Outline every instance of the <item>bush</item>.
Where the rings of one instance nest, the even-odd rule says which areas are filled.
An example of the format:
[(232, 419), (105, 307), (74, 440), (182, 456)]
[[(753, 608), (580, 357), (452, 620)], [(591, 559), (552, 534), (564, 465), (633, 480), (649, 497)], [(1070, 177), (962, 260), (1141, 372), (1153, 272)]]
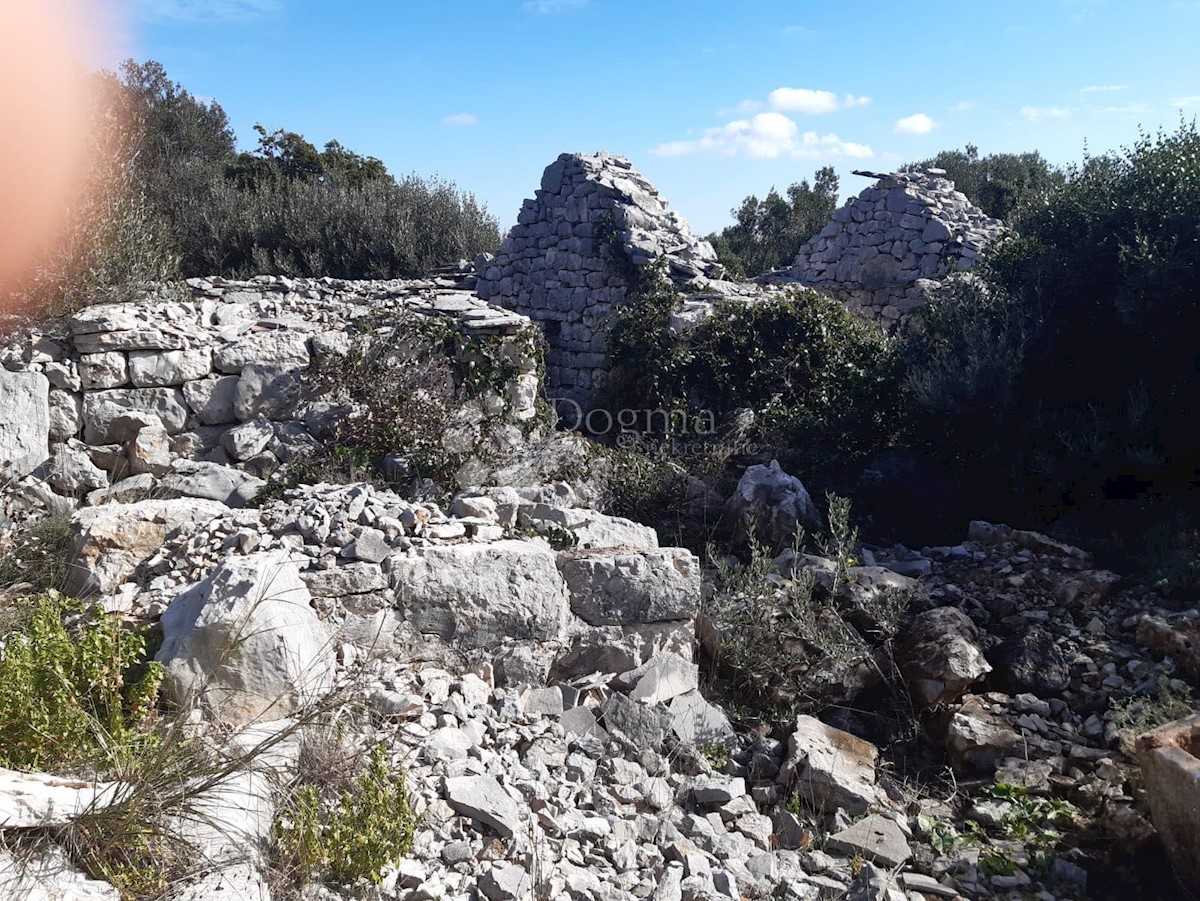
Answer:
[(1026, 336), (1024, 362), (1005, 411), (988, 410), (995, 399), (983, 396), (977, 404), (978, 441), (1002, 450), (1018, 487), (1026, 480), (1040, 484), (1036, 498), (1049, 519), (1064, 505), (1083, 509), (1105, 498), (1149, 490), (1173, 494), (1189, 488), (1200, 451), (1193, 415), (1200, 384), (1192, 337), (1200, 327), (1200, 141), (1195, 124), (1184, 124), (1175, 133), (1141, 137), (1131, 148), (1089, 159), (1071, 172), (1065, 185), (1042, 204), (1023, 206), (1012, 222), (1022, 237), (999, 244), (988, 263), (988, 275), (1019, 310), (1036, 311), (1037, 328)]
[(961, 414), (975, 408), (986, 410), (1005, 407), (1012, 401), (1013, 389), (1022, 370), (1026, 349), (1036, 332), (1036, 319), (1014, 296), (992, 287), (977, 276), (958, 276), (941, 285), (918, 314), (918, 326), (907, 347), (908, 362), (906, 379), (908, 388), (924, 412), (938, 416)]
[[(119, 619), (96, 609), (88, 611), (52, 591), (35, 598), (17, 613), (15, 625), (6, 632), (0, 664), (0, 732), (5, 736), (0, 748), (0, 766), (17, 769), (64, 768), (99, 759), (109, 748), (131, 745), (151, 714), (161, 675), (161, 665), (146, 660), (145, 634), (125, 631)], [(75, 621), (71, 632), (63, 622)]]
[(356, 887), (364, 883), (380, 884), (387, 868), (394, 865), (411, 851), (418, 819), (412, 811), (402, 771), (390, 764), (384, 746), (379, 745), (372, 752), (368, 763), (345, 791), (333, 796), (320, 785), (310, 784), (296, 788), (288, 813), (275, 826), (275, 865), (295, 888), (315, 880), (344, 887)]
[[(702, 606), (703, 630), (721, 636), (717, 645), (708, 644), (719, 672), (728, 673), (736, 699), (766, 719), (784, 721), (802, 712), (814, 713), (832, 706), (846, 706), (865, 689), (894, 681), (889, 646), (901, 624), (910, 599), (904, 592), (885, 591), (847, 607), (842, 596), (852, 579), (857, 532), (850, 525), (849, 501), (829, 496), (830, 535), (820, 549), (835, 562), (832, 585), (819, 589), (811, 570), (800, 566), (797, 572), (783, 571), (764, 545), (751, 537), (749, 559), (743, 562), (721, 557), (713, 547), (708, 553), (716, 568), (713, 593)], [(794, 549), (779, 559), (790, 557), (793, 565), (805, 545), (804, 533), (796, 536)]]
[[(431, 479), (443, 487), (450, 486), (464, 465), (487, 465), (508, 449), (509, 430), (494, 427), (510, 424), (507, 388), (525, 362), (539, 365), (542, 348), (539, 335), (531, 330), (514, 338), (466, 336), (444, 320), (404, 311), (389, 320), (362, 324), (370, 332), (360, 336), (353, 351), (344, 356), (328, 356), (314, 360), (305, 377), (306, 386), (314, 395), (349, 408), (336, 418), (323, 460), (309, 461), (307, 468), (362, 469), (386, 462), (387, 474), (394, 480)], [(523, 424), (528, 431), (539, 426), (540, 418)]]
[(34, 315), (58, 316), (92, 303), (122, 302), (136, 299), (152, 287), (178, 276), (178, 263), (164, 218), (154, 209), (134, 171), (147, 126), (111, 75), (102, 74), (92, 77), (91, 118), (88, 178), (76, 193), (65, 230), (32, 273), (20, 284), (4, 286), (5, 306), (21, 308)]
[[(684, 410), (689, 425), (713, 423), (718, 434), (737, 430), (747, 439), (760, 441), (770, 453), (799, 468), (827, 468), (852, 462), (889, 443), (899, 427), (901, 358), (898, 344), (875, 325), (856, 319), (842, 304), (801, 288), (780, 299), (750, 303), (718, 302), (711, 316), (682, 334), (672, 333), (668, 316), (680, 306), (678, 296), (661, 289), (634, 296), (613, 318), (609, 336), (609, 402), (614, 409)], [(745, 428), (747, 417), (753, 417), (753, 429)]]

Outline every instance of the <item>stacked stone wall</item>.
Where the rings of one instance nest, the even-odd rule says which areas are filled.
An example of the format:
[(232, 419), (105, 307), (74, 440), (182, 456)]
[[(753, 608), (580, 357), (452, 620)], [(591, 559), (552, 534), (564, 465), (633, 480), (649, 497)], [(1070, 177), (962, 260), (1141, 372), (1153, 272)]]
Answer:
[(546, 169), (535, 196), (524, 203), (517, 222), (494, 257), (486, 255), (476, 260), (478, 296), (536, 320), (545, 328), (548, 346), (546, 377), (548, 392), (586, 405), (603, 378), (608, 320), (647, 267), (658, 262), (673, 285), (700, 288), (725, 275), (710, 244), (692, 235), (686, 222), (668, 206), (653, 186), (626, 159), (605, 153), (562, 155)]
[(894, 322), (904, 319), (926, 302), (931, 289), (952, 274), (970, 269), (1003, 230), (1003, 222), (986, 216), (938, 170), (886, 174), (858, 173), (879, 179), (834, 213), (832, 220), (798, 252), (794, 265), (777, 280), (798, 282), (838, 299), (864, 318)]

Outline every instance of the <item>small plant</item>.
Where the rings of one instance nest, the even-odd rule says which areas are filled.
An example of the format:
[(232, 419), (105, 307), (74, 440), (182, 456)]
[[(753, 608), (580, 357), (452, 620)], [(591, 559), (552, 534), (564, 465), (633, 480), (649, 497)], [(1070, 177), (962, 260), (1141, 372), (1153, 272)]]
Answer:
[(389, 762), (385, 746), (375, 747), (366, 766), (349, 787), (336, 798), (324, 798), (317, 785), (301, 785), (294, 793), (288, 813), (275, 827), (275, 849), (278, 865), (298, 886), (314, 880), (343, 887), (356, 887), (366, 884), (379, 885), (387, 869), (411, 851), (418, 818), (412, 812), (402, 772)]
[(1121, 744), (1126, 753), (1132, 754), (1136, 736), (1196, 712), (1192, 689), (1186, 682), (1173, 677), (1167, 669), (1161, 666), (1155, 666), (1146, 680), (1149, 684), (1145, 693), (1136, 694), (1112, 703), (1108, 716), (1121, 732)]
[(729, 749), (724, 743), (715, 741), (705, 744), (699, 748), (700, 753), (708, 762), (713, 769), (719, 771), (724, 771), (730, 761), (730, 756)]
[(96, 760), (107, 748), (132, 746), (151, 737), (141, 732), (150, 717), (161, 678), (161, 664), (147, 661), (145, 633), (125, 631), (119, 619), (96, 609), (88, 610), (50, 590), (21, 609), (18, 623), (5, 634), (0, 660), (0, 733), (5, 736), (0, 748), (0, 766), (17, 769), (64, 768)]
[[(1025, 787), (1002, 783), (996, 783), (985, 788), (980, 792), (986, 798), (1004, 803), (1004, 809), (996, 829), (1002, 839), (1017, 843), (1026, 850), (1031, 864), (1040, 869), (1049, 868), (1064, 837), (1061, 828), (1072, 826), (1078, 819), (1079, 811), (1075, 806), (1065, 800), (1035, 796)], [(999, 875), (1012, 875), (1016, 866), (1011, 854), (1005, 850), (992, 847), (980, 857), (980, 864), (986, 871)]]

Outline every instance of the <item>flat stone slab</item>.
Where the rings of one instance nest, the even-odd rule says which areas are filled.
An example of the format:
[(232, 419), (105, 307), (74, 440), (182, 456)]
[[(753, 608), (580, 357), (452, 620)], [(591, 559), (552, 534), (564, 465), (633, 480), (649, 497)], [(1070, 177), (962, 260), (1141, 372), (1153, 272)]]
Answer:
[(871, 815), (828, 838), (826, 848), (852, 856), (858, 854), (868, 860), (890, 868), (898, 867), (913, 855), (903, 833), (893, 820), (879, 815)]
[(446, 800), (456, 812), (476, 820), (493, 829), (504, 838), (511, 838), (516, 834), (523, 831), (520, 810), (516, 802), (492, 776), (463, 776), (445, 779)]
[(109, 783), (55, 776), (43, 773), (29, 773), (0, 769), (0, 828), (32, 828), (67, 825), (86, 812), (101, 810), (115, 802), (121, 787), (121, 783)]

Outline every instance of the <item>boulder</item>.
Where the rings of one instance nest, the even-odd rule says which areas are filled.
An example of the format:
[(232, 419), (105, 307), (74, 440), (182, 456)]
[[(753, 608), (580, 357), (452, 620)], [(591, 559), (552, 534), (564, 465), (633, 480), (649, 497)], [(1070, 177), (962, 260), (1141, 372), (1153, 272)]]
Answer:
[(260, 364), (284, 366), (289, 369), (297, 369), (308, 365), (310, 358), (307, 336), (301, 332), (282, 330), (251, 333), (217, 349), (213, 357), (213, 364), (218, 371), (231, 374), (242, 373), (246, 366)]
[(954, 702), (991, 670), (978, 643), (978, 630), (972, 621), (956, 607), (940, 607), (918, 614), (909, 621), (898, 636), (896, 660), (913, 699), (925, 707)]
[(74, 438), (55, 447), (46, 468), (46, 480), (56, 492), (66, 495), (75, 495), (109, 487), (109, 481), (107, 473), (95, 466), (86, 447)]
[(31, 473), (49, 458), (48, 436), (50, 431), (49, 382), (41, 373), (16, 372), (0, 369), (0, 409), (5, 413), (0, 419), (0, 475), (8, 479), (17, 479)]
[(810, 529), (820, 527), (823, 519), (802, 482), (782, 470), (777, 461), (773, 460), (769, 466), (757, 465), (749, 467), (740, 480), (735, 492), (726, 504), (726, 519), (736, 542), (746, 542), (751, 535), (775, 548), (784, 548), (794, 543), (797, 532), (801, 527)]
[(894, 820), (880, 815), (871, 815), (827, 838), (826, 847), (851, 857), (860, 857), (891, 869), (899, 868), (911, 857), (912, 853), (904, 834)]
[(952, 765), (961, 772), (973, 771), (988, 774), (993, 774), (1001, 760), (1020, 752), (1021, 738), (1011, 727), (1005, 718), (993, 712), (982, 698), (972, 695), (967, 695), (958, 709), (952, 713), (946, 728), (945, 744)]
[(1021, 635), (1013, 636), (991, 650), (988, 655), (989, 663), (995, 670), (996, 683), (1011, 694), (1030, 693), (1043, 697), (1063, 691), (1070, 685), (1070, 669), (1062, 650), (1051, 633), (1040, 625), (1033, 624)]
[(155, 658), (164, 664), (163, 692), (179, 705), (198, 699), (221, 721), (235, 725), (280, 719), (324, 695), (332, 685), (336, 659), (325, 629), (311, 606), (311, 598), (294, 563), (283, 552), (267, 552), (228, 558), (206, 578), (176, 597), (161, 618), (165, 641)]
[(132, 575), (137, 566), (158, 552), (168, 535), (183, 524), (207, 522), (229, 512), (225, 505), (211, 501), (155, 499), (126, 504), (109, 504), (81, 509), (72, 519), (72, 572), (68, 590), (76, 596), (86, 596), (93, 593), (110, 594)]
[(787, 788), (796, 792), (801, 799), (818, 811), (829, 812), (841, 809), (853, 816), (864, 813), (878, 800), (875, 768), (879, 752), (874, 745), (851, 734), (827, 725), (811, 716), (802, 715), (797, 718), (796, 726), (788, 741), (788, 752), (777, 780)]
[(633, 551), (601, 550), (564, 552), (558, 555), (557, 563), (570, 595), (571, 610), (590, 625), (625, 625), (694, 618), (700, 602), (700, 569), (698, 559), (686, 549), (668, 548), (659, 550)]
[(239, 380), (237, 376), (230, 375), (207, 378), (188, 382), (182, 387), (184, 397), (188, 405), (203, 425), (213, 426), (236, 422), (234, 407)]
[(235, 390), (233, 403), (235, 418), (243, 422), (259, 417), (274, 420), (291, 418), (296, 412), (300, 399), (302, 386), (298, 370), (292, 366), (276, 364), (254, 363), (243, 367)]
[(1154, 824), (1182, 881), (1193, 891), (1200, 890), (1200, 812), (1200, 713), (1164, 726), (1137, 738), (1137, 754)]
[(540, 542), (504, 540), (486, 544), (432, 545), (390, 557), (392, 583), (398, 608), (416, 631), (473, 648), (494, 648), (507, 638), (546, 641), (560, 639), (569, 611), (567, 588), (556, 566), (554, 552)]
[(505, 838), (511, 838), (524, 831), (519, 805), (492, 776), (469, 776), (452, 777), (445, 780), (445, 792), (448, 803), (458, 813), (484, 824)]

